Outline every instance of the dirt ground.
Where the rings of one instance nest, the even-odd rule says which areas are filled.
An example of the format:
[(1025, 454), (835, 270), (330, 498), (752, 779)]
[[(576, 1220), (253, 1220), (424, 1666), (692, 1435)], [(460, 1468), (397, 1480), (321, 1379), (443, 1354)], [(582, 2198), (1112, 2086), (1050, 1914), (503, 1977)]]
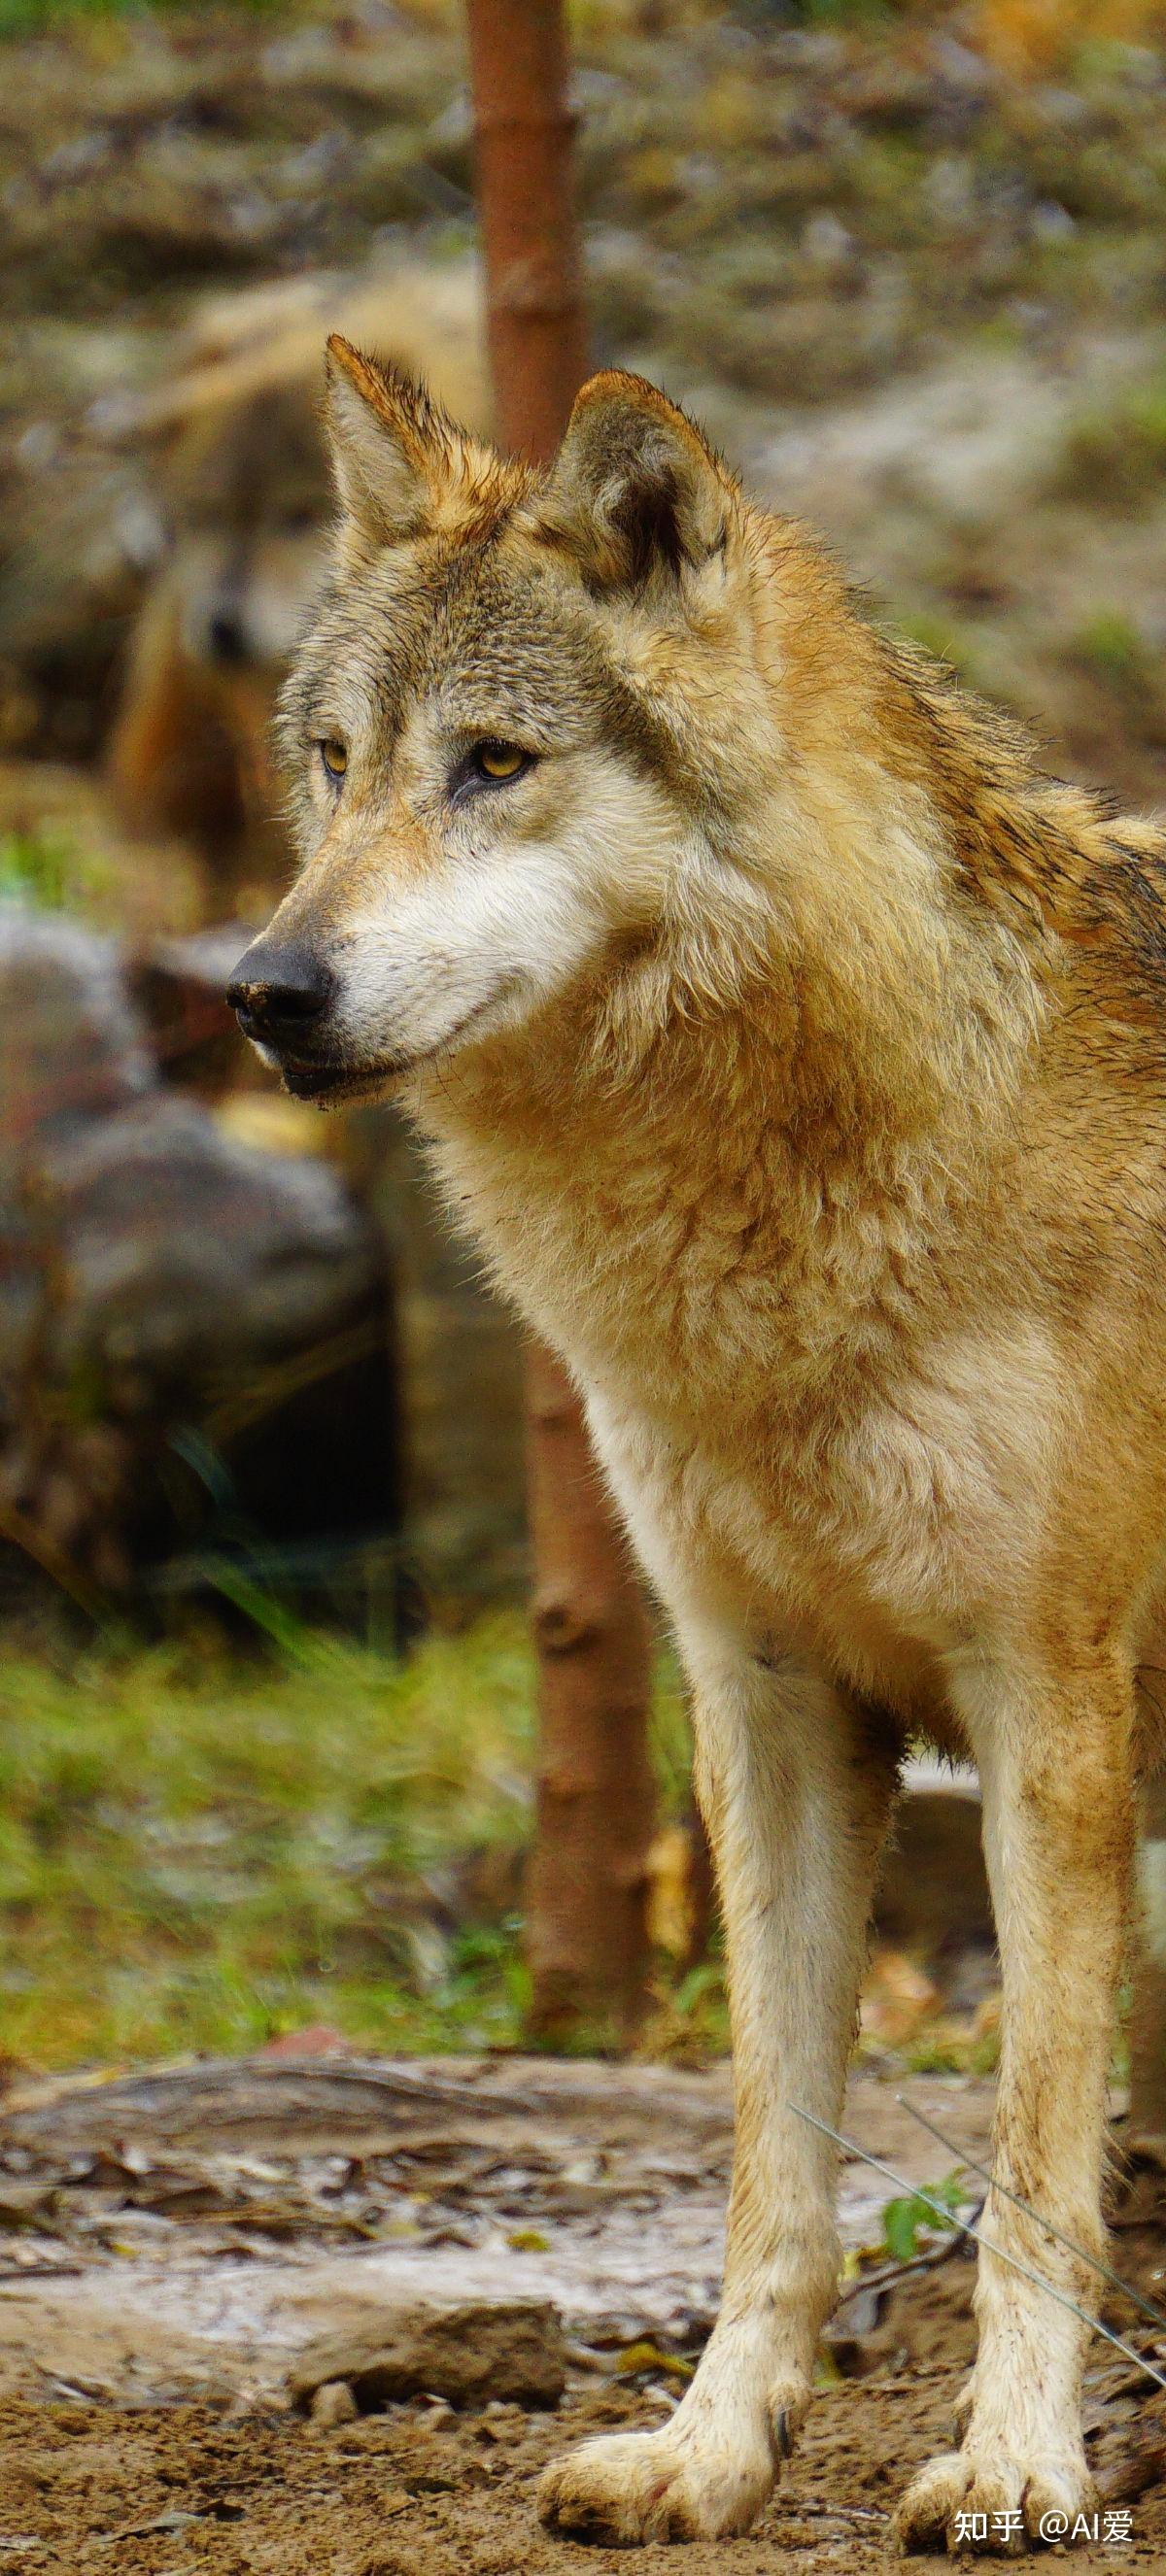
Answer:
[[(0, 2569), (27, 2576), (110, 2568), (140, 2576), (508, 2576), (627, 2565), (622, 2553), (579, 2549), (540, 2531), (534, 2501), (539, 2470), (558, 2448), (599, 2427), (666, 2420), (714, 2316), (732, 2128), (727, 2074), (506, 2059), (401, 2063), (263, 2059), (39, 2089), (6, 2105), (0, 2136)], [(890, 2259), (882, 2224), (888, 2184), (853, 2156), (842, 2167), (845, 2291), (823, 2349), (818, 2399), (781, 2493), (749, 2539), (684, 2551), (683, 2576), (765, 2575), (790, 2559), (864, 2576), (890, 2560), (889, 2511), (914, 2466), (947, 2442), (953, 2401), (973, 2353), (972, 2260), (962, 2245), (923, 2229), (912, 2261)], [(1096, 2342), (1087, 2387), (1087, 2433), (1104, 2509), (1129, 2515), (1130, 2536), (1076, 2552), (1079, 2568), (1166, 2564), (1166, 2405), (1135, 2366)], [(992, 2087), (980, 2079), (887, 2077), (864, 2068), (851, 2081), (846, 2130), (914, 2188), (953, 2170), (910, 2114), (913, 2102), (974, 2157), (986, 2151)], [(447, 2361), (417, 2364), (458, 2392), (460, 2328), (484, 2341), (483, 2303), (500, 2323), (478, 2402), (456, 2405), (426, 2384), (392, 2403), (353, 2365), (337, 2408), (308, 2403), (380, 2329), (405, 2357), (418, 2314), (455, 2313)], [(1157, 2296), (1166, 2258), (1161, 2178), (1144, 2172), (1117, 2208), (1116, 2257), (1122, 2276)], [(524, 2327), (536, 2358), (529, 2405), (507, 2396), (508, 2334)], [(1166, 2347), (1128, 2301), (1110, 2298), (1105, 2316), (1147, 2356)], [(564, 2384), (557, 2406), (537, 2386), (545, 2366)]]
[[(599, 2428), (663, 2420), (662, 2404), (635, 2391), (571, 2389), (555, 2415), (496, 2405), (464, 2417), (433, 2405), (398, 2406), (326, 2432), (273, 2406), (181, 2405), (130, 2410), (80, 2400), (49, 2403), (14, 2396), (0, 2403), (0, 2564), (18, 2576), (112, 2567), (139, 2576), (184, 2576), (187, 2569), (227, 2576), (513, 2576), (565, 2576), (572, 2569), (627, 2568), (625, 2553), (574, 2547), (540, 2531), (534, 2501), (538, 2473), (557, 2448)], [(911, 2471), (946, 2441), (957, 2375), (971, 2356), (971, 2264), (957, 2261), (948, 2276), (926, 2275), (910, 2323), (933, 2359), (904, 2359), (866, 2379), (821, 2391), (799, 2453), (755, 2533), (742, 2540), (687, 2547), (678, 2560), (657, 2545), (643, 2553), (644, 2572), (665, 2560), (691, 2576), (766, 2576), (791, 2560), (863, 2576), (890, 2563), (888, 2512)], [(1132, 2539), (1074, 2553), (1074, 2567), (1160, 2569), (1166, 2561), (1166, 2491), (1160, 2483), (1131, 2501)], [(1116, 2496), (1136, 2449), (1126, 2426), (1112, 2468)], [(1159, 2461), (1166, 2421), (1158, 2417)]]
[[(4, 2566), (30, 2576), (59, 2567), (132, 2569), (135, 2576), (178, 2576), (178, 2570), (213, 2570), (220, 2576), (481, 2576), (565, 2576), (568, 2569), (628, 2568), (627, 2553), (573, 2547), (540, 2531), (533, 2503), (538, 2472), (557, 2447), (597, 2428), (651, 2421), (660, 2412), (629, 2392), (568, 2397), (555, 2418), (522, 2416), (517, 2408), (433, 2423), (417, 2408), (366, 2418), (330, 2435), (263, 2408), (239, 2416), (195, 2406), (133, 2412), (11, 2399), (0, 2410), (0, 2480)], [(784, 2490), (749, 2539), (686, 2548), (679, 2560), (659, 2545), (644, 2552), (645, 2570), (667, 2559), (682, 2576), (761, 2576), (795, 2554), (808, 2568), (829, 2564), (862, 2575), (887, 2561), (886, 2510), (909, 2469), (946, 2440), (949, 2373), (933, 2370), (904, 2373), (831, 2392), (819, 2405)], [(1160, 2566), (1166, 2547), (1166, 2513), (1160, 2501), (1124, 2558), (1129, 2565)]]

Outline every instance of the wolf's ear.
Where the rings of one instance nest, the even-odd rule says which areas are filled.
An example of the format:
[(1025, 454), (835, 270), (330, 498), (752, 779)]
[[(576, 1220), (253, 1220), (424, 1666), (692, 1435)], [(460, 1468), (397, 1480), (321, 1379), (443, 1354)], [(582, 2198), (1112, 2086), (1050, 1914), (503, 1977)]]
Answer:
[(435, 486), (449, 460), (449, 427), (422, 389), (384, 363), (366, 357), (336, 334), (327, 341), (325, 425), (339, 499), (346, 515), (379, 545), (402, 542), (418, 531), (431, 512)]
[(548, 536), (569, 545), (593, 587), (636, 589), (660, 571), (676, 580), (685, 566), (700, 567), (724, 549), (731, 485), (700, 433), (668, 398), (641, 377), (610, 370), (591, 378), (578, 394), (556, 462), (538, 504), (539, 527)]

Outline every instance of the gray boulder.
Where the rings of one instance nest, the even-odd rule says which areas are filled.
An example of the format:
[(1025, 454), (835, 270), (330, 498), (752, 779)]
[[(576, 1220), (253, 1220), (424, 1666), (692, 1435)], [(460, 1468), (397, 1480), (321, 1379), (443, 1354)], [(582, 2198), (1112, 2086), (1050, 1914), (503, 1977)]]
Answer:
[(45, 1349), (54, 1374), (99, 1368), (112, 1388), (137, 1384), (152, 1395), (222, 1395), (227, 1384), (326, 1336), (365, 1301), (370, 1281), (370, 1237), (366, 1226), (336, 1173), (315, 1159), (263, 1153), (227, 1138), (199, 1102), (159, 1089), (46, 1149), (41, 1182), (60, 1239), (65, 1286)]
[(228, 1137), (207, 1105), (162, 1084), (125, 979), (117, 946), (65, 919), (6, 904), (0, 907), (0, 1500), (35, 1546), (127, 1570), (110, 1535), (131, 1522), (141, 1496), (143, 1460), (159, 1455), (174, 1429), (221, 1422), (265, 1374), (343, 1338), (365, 1318), (372, 1341), (384, 1330), (384, 1261), (379, 1241), (338, 1174), (317, 1158), (264, 1153)]

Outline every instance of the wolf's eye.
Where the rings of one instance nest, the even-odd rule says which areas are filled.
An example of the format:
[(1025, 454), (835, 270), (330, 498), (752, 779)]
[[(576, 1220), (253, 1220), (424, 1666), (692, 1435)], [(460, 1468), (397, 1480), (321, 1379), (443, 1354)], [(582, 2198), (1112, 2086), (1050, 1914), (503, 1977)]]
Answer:
[(536, 754), (501, 738), (485, 737), (472, 744), (457, 761), (449, 780), (448, 790), (451, 803), (455, 810), (477, 794), (515, 781), (535, 766)]
[(514, 779), (531, 765), (531, 755), (516, 745), (501, 740), (487, 739), (475, 745), (471, 754), (471, 772), (493, 782), (504, 782)]
[(348, 754), (346, 745), (339, 738), (329, 737), (321, 740), (318, 745), (321, 761), (328, 776), (334, 780), (341, 780), (345, 775), (348, 763)]

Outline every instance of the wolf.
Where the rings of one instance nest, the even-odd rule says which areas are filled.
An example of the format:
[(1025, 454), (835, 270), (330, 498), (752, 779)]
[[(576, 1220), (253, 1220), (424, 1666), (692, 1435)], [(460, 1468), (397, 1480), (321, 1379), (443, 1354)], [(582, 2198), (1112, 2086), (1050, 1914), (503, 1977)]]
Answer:
[(644, 380), (608, 371), (585, 384), (549, 471), (501, 459), (390, 369), (333, 340), (327, 410), (340, 509), (330, 566), (281, 707), (303, 869), (229, 987), (242, 1028), (295, 1095), (321, 1104), (390, 1091), (408, 1100), (450, 1204), (531, 1326), (561, 1353), (582, 1391), (596, 1452), (679, 1641), (691, 1691), (698, 1789), (715, 1854), (727, 1941), (737, 2121), (722, 2308), (693, 2382), (663, 2429), (595, 2439), (550, 2467), (540, 2501), (550, 2525), (613, 2544), (744, 2532), (760, 2510), (806, 2411), (818, 2332), (836, 2292), (835, 2149), (813, 2120), (838, 2128), (873, 1886), (905, 1745), (920, 1737), (978, 1762), (1004, 1990), (994, 2170), (977, 2281), (978, 2355), (951, 2448), (907, 2486), (896, 2527), (909, 2548), (1007, 2528), (1013, 2546), (1068, 2528), (1092, 2498), (1078, 2406), (1086, 2329), (1041, 2283), (1081, 2302), (1100, 2248), (1105, 2083), (1129, 1900), (1137, 1770), (1155, 1750), (1143, 1669), (1155, 1663), (1166, 1497), (1166, 838), (1042, 771), (1031, 743), (922, 656), (881, 634), (809, 532), (756, 506), (685, 414)]

